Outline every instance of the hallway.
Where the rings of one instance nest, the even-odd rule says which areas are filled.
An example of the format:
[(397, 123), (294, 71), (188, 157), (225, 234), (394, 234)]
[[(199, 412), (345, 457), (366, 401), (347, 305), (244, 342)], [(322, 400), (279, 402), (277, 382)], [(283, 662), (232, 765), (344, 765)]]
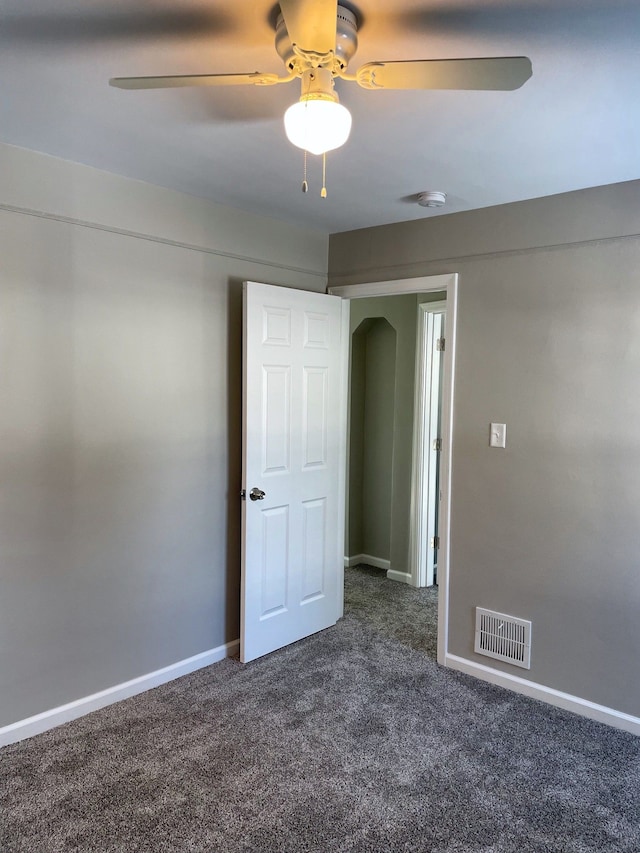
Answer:
[(345, 614), (353, 615), (386, 637), (391, 638), (411, 648), (422, 652), (435, 661), (437, 657), (437, 630), (438, 586), (433, 586), (419, 589), (387, 579), (385, 571), (362, 564), (351, 568), (345, 568)]

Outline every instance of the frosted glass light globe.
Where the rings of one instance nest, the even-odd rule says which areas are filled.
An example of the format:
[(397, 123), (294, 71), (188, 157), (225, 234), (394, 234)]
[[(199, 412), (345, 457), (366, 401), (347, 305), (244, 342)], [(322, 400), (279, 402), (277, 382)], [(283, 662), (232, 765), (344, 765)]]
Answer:
[(334, 100), (309, 97), (295, 103), (286, 110), (284, 117), (285, 132), (290, 142), (300, 148), (317, 155), (339, 148), (347, 141), (351, 129), (352, 119), (349, 110)]

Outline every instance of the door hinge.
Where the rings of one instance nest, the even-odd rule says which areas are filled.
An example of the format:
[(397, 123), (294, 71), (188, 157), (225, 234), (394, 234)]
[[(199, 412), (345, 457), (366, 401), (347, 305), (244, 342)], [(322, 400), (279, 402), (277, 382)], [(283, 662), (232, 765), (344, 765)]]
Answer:
[(438, 339), (437, 338), (436, 346), (436, 350), (439, 351), (445, 351), (445, 338), (443, 337)]
[(434, 451), (441, 451), (442, 449), (442, 438), (438, 438), (433, 441), (433, 445), (432, 447)]
[(430, 547), (435, 550), (439, 548), (440, 546), (440, 540), (439, 536), (435, 536), (431, 538), (430, 543)]

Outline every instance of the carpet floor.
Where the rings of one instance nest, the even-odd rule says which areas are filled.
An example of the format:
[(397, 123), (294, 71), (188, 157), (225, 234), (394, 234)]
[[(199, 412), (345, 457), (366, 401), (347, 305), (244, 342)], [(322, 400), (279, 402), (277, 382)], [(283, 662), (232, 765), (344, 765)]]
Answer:
[(438, 587), (417, 589), (402, 583), (387, 580), (385, 571), (362, 564), (345, 571), (345, 613), (357, 619), (380, 634), (418, 651), (423, 652), (435, 661), (437, 657), (437, 631)]
[[(434, 643), (425, 641), (405, 609), (381, 616), (384, 590), (401, 601), (411, 593), (367, 569), (348, 571), (347, 613), (337, 626), (248, 665), (230, 659), (0, 751), (0, 851), (13, 853), (213, 851), (228, 853), (397, 853), (638, 853), (640, 849), (640, 739), (439, 667), (428, 654)], [(366, 595), (373, 601), (369, 611), (379, 617), (367, 620)]]

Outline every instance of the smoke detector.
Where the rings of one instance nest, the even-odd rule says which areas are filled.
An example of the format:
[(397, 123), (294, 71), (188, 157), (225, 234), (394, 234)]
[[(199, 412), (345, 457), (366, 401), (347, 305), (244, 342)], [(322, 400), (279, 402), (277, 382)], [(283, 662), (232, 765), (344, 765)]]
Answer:
[(438, 208), (444, 206), (446, 199), (446, 193), (439, 191), (426, 191), (418, 193), (417, 198), (418, 204), (421, 206), (431, 208)]

